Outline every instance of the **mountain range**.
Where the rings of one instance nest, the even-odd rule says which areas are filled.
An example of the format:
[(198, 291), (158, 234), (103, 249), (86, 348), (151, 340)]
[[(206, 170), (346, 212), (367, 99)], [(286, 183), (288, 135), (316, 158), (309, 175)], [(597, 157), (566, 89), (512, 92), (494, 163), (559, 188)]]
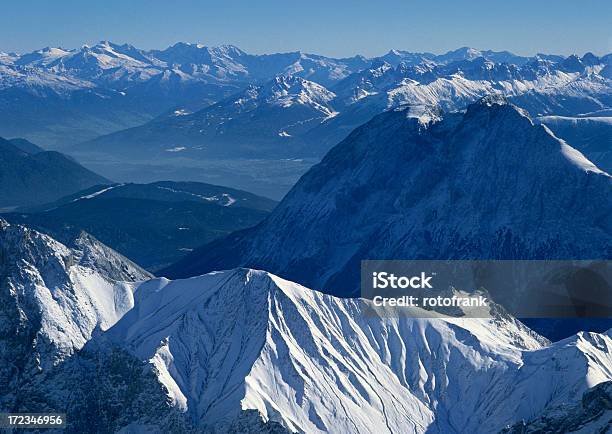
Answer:
[[(593, 111), (605, 104), (609, 105), (609, 89), (601, 94), (610, 78), (610, 55), (599, 57), (587, 52), (583, 57), (543, 55), (524, 57), (507, 52), (482, 51), (466, 47), (440, 55), (392, 50), (385, 55), (373, 58), (359, 56), (339, 59), (299, 52), (258, 55), (249, 54), (233, 46), (208, 47), (198, 44), (178, 43), (164, 50), (142, 50), (127, 44), (122, 45), (104, 41), (95, 45), (72, 49), (49, 47), (26, 54), (0, 53), (0, 135), (25, 137), (39, 143), (58, 148), (143, 123), (165, 113), (187, 113), (196, 111), (245, 90), (250, 85), (261, 86), (281, 76), (295, 76), (316, 84), (338, 95), (334, 104), (336, 111), (373, 94), (385, 94), (377, 104), (394, 105), (416, 100), (454, 105), (482, 96), (484, 91), (495, 91), (512, 95), (534, 92), (531, 100), (540, 99), (536, 105), (544, 115), (553, 109), (561, 116), (557, 106), (570, 111), (580, 104), (584, 112)], [(593, 95), (591, 100), (576, 94), (578, 88)], [(572, 108), (562, 107), (571, 103)]]
[[(164, 50), (142, 50), (127, 44), (121, 45), (103, 41), (95, 45), (72, 50), (50, 47), (24, 54), (0, 53), (0, 111), (3, 120), (0, 126), (0, 133), (9, 136), (24, 136), (48, 145), (61, 146), (70, 141), (74, 143), (120, 129), (140, 124), (178, 106), (202, 108), (244, 88), (249, 84), (267, 81), (277, 75), (288, 73), (311, 78), (328, 85), (367, 65), (369, 61), (360, 56), (350, 59), (334, 59), (297, 52), (267, 55), (250, 55), (233, 46), (208, 47), (198, 44), (178, 43)], [(32, 112), (34, 107), (38, 108), (35, 117)], [(20, 104), (15, 107), (13, 103), (18, 100)], [(74, 125), (76, 117), (80, 121)]]
[(459, 111), (489, 93), (506, 96), (516, 105), (529, 111), (532, 117), (546, 118), (552, 125), (552, 116), (598, 119), (594, 122), (579, 122), (584, 133), (577, 137), (555, 123), (553, 131), (596, 162), (600, 151), (591, 152), (593, 145), (580, 139), (601, 135), (601, 118), (608, 119), (612, 100), (610, 55), (596, 56), (591, 53), (567, 56), (540, 54), (529, 57), (466, 47), (443, 54), (421, 53), (393, 50), (380, 57), (333, 58), (300, 52), (252, 55), (232, 46), (208, 47), (197, 44), (178, 43), (164, 50), (146, 50), (105, 41), (76, 49), (48, 48), (29, 53), (0, 55), (0, 135), (25, 138), (46, 148), (67, 152), (88, 167), (107, 178), (124, 182), (148, 183), (162, 179), (230, 185), (280, 200), (301, 175), (354, 129), (384, 111), (407, 106), (437, 107), (444, 111)]
[(559, 428), (569, 424), (589, 432), (609, 426), (612, 338), (607, 334), (581, 333), (552, 345), (497, 307), (489, 319), (413, 319), (391, 309), (374, 316), (364, 314), (369, 302), (362, 299), (339, 299), (260, 271), (239, 268), (184, 280), (150, 279), (149, 275), (90, 236), (82, 235), (68, 246), (21, 225), (12, 225), (0, 220), (1, 282), (0, 378), (4, 384), (0, 408), (14, 412), (61, 411), (68, 413), (66, 432), (357, 432), (467, 432), (482, 433)]
[(304, 156), (304, 143), (301, 136), (337, 114), (330, 103), (337, 95), (317, 83), (295, 76), (279, 76), (262, 85), (250, 85), (241, 92), (192, 114), (187, 109), (177, 109), (168, 115), (160, 117), (144, 125), (110, 134), (72, 148), (77, 155), (98, 152), (114, 156), (125, 156), (135, 160), (155, 157), (168, 160), (173, 157), (200, 159), (207, 158), (286, 158)]
[[(562, 56), (542, 54), (533, 57), (463, 48), (440, 55), (392, 50), (383, 56), (336, 59), (301, 52), (253, 56), (233, 46), (212, 47), (181, 43), (164, 50), (142, 50), (132, 46), (105, 42), (76, 49), (48, 48), (25, 54), (0, 53), (0, 134), (26, 139), (0, 140), (0, 360), (0, 413), (66, 412), (66, 433), (288, 433), (522, 433), (561, 432), (605, 433), (612, 429), (612, 321), (608, 318), (540, 319), (524, 322), (492, 302), (485, 318), (469, 318), (460, 310), (453, 317), (409, 307), (377, 307), (359, 294), (362, 259), (609, 259), (612, 255), (610, 136), (612, 94), (611, 55)], [(301, 176), (280, 203), (241, 190), (197, 182), (178, 182), (196, 175), (234, 184), (264, 182), (279, 197)], [(48, 149), (67, 150), (104, 177), (86, 169), (69, 156)], [(135, 176), (175, 181), (129, 183)]]
[(360, 265), (362, 259), (603, 259), (612, 257), (612, 238), (610, 189), (612, 178), (564, 141), (559, 139), (545, 126), (534, 123), (526, 111), (507, 102), (504, 98), (489, 96), (469, 106), (465, 112), (443, 113), (427, 110), (392, 110), (377, 116), (354, 131), (305, 174), (269, 216), (257, 227), (238, 232), (196, 250), (173, 266), (161, 272), (165, 277), (182, 278), (211, 271), (242, 266), (267, 270), (288, 279), (341, 296), (355, 296), (359, 293)]
[(381, 59), (372, 60), (372, 66), (350, 74), (328, 87), (298, 75), (278, 75), (259, 85), (253, 85), (217, 103), (194, 112), (187, 107), (176, 109), (141, 126), (100, 137), (75, 147), (74, 152), (85, 154), (98, 152), (110, 155), (124, 155), (134, 159), (142, 158), (147, 151), (156, 153), (161, 159), (176, 156), (196, 159), (241, 157), (245, 158), (312, 157), (319, 158), (355, 128), (377, 114), (396, 107), (417, 106), (438, 107), (446, 111), (463, 109), (470, 103), (488, 94), (504, 95), (534, 115), (576, 115), (607, 110), (612, 102), (612, 87), (605, 71), (610, 58), (589, 56), (560, 58), (555, 62), (537, 57), (515, 63), (498, 63), (476, 53), (465, 53), (466, 59), (456, 60), (452, 57), (420, 57), (420, 62), (404, 53), (405, 58), (395, 66)]

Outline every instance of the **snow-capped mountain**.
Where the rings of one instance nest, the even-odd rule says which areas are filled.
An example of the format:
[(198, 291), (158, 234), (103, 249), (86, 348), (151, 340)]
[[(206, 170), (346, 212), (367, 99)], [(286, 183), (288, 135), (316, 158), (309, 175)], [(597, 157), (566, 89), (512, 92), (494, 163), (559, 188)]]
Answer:
[[(464, 399), (465, 409), (455, 408), (452, 413), (436, 421), (435, 412), (444, 413), (440, 399), (454, 400), (450, 395), (465, 393), (471, 383), (485, 384), (520, 360), (522, 351), (542, 348), (546, 342), (510, 318), (502, 319), (493, 327), (494, 321), (424, 321), (401, 319), (367, 319), (362, 300), (343, 300), (324, 295), (264, 272), (240, 269), (207, 275), (183, 281), (153, 280), (140, 286), (136, 292), (135, 307), (105, 337), (116, 345), (126, 348), (139, 359), (153, 364), (174, 405), (182, 409), (197, 426), (229, 426), (244, 410), (256, 410), (265, 419), (280, 423), (292, 432), (374, 432), (385, 427), (391, 432), (423, 432), (427, 426), (446, 433), (452, 425), (459, 431), (477, 428), (479, 421), (468, 422), (462, 415), (485, 402), (482, 396)], [(459, 344), (463, 333), (473, 334), (475, 341), (485, 341), (491, 346), (475, 357), (468, 355), (476, 346)], [(445, 383), (451, 378), (456, 379), (454, 370), (475, 376), (460, 384)], [(463, 355), (449, 364), (450, 348), (457, 348)], [(502, 427), (508, 422), (493, 416), (489, 426)], [(568, 379), (572, 389), (582, 381)], [(158, 312), (168, 312), (161, 319)], [(429, 363), (434, 356), (439, 363)]]
[(552, 345), (498, 308), (490, 319), (415, 319), (391, 310), (368, 316), (369, 302), (362, 299), (340, 299), (307, 288), (262, 271), (236, 269), (183, 280), (154, 279), (137, 283), (148, 275), (85, 235), (73, 250), (35, 231), (2, 222), (2, 255), (10, 260), (4, 265), (0, 290), (4, 346), (0, 356), (4, 385), (0, 409), (15, 411), (62, 411), (68, 413), (68, 432), (98, 431), (113, 432), (321, 432), (340, 433), (407, 432), (411, 433), (496, 432), (522, 422), (539, 422), (539, 417), (563, 406), (576, 408), (583, 393), (600, 395), (612, 377), (612, 338), (607, 334), (583, 333)]
[(152, 280), (137, 288), (134, 308), (104, 336), (110, 341), (153, 365), (174, 406), (185, 412), (196, 426), (223, 430), (247, 410), (256, 410), (265, 421), (277, 422), (292, 432), (368, 433), (379, 432), (496, 432), (518, 420), (532, 420), (556, 405), (576, 402), (588, 388), (611, 379), (612, 343), (610, 336), (584, 333), (552, 346), (507, 315), (500, 314), (491, 319), (416, 320), (384, 311), (379, 317), (367, 317), (365, 300), (333, 298), (261, 271), (240, 269), (174, 282), (163, 279)]
[(278, 76), (262, 85), (251, 85), (241, 92), (195, 113), (190, 113), (184, 110), (177, 110), (142, 126), (104, 136), (73, 148), (75, 153), (101, 152), (114, 155), (128, 155), (134, 159), (154, 153), (167, 158), (176, 156), (200, 159), (215, 157), (253, 157), (276, 158), (291, 157), (299, 153), (303, 144), (300, 137), (303, 133), (324, 122), (337, 114), (331, 104), (336, 95), (321, 85), (297, 76)]
[(1, 326), (0, 341), (0, 383), (4, 385), (0, 394), (0, 406), (4, 409), (10, 409), (27, 397), (26, 386), (36, 384), (38, 373), (49, 369), (69, 357), (89, 340), (96, 328), (104, 330), (109, 328), (133, 306), (134, 282), (149, 279), (151, 275), (86, 234), (82, 234), (67, 245), (20, 225), (11, 225), (0, 218), (0, 297), (2, 301), (0, 309)]
[(369, 64), (369, 60), (361, 56), (344, 59), (336, 59), (318, 55), (299, 52), (281, 53), (261, 55), (251, 55), (232, 45), (226, 45), (218, 47), (209, 47), (199, 44), (178, 43), (164, 50), (155, 50), (148, 53), (152, 57), (163, 61), (168, 65), (179, 65), (185, 73), (206, 73), (213, 79), (238, 80), (255, 82), (268, 81), (271, 77), (282, 74), (299, 76), (324, 85), (328, 85), (338, 81)]
[[(130, 45), (103, 41), (94, 45), (71, 49), (48, 47), (28, 54), (0, 54), (0, 135), (25, 137), (57, 148), (141, 124), (167, 112), (194, 112), (242, 91), (250, 85), (259, 86), (278, 76), (295, 76), (320, 84), (338, 95), (334, 106), (347, 112), (347, 118), (340, 117), (329, 131), (336, 132), (335, 124), (356, 126), (366, 121), (358, 114), (375, 113), (402, 104), (425, 103), (460, 108), (489, 93), (526, 96), (518, 103), (535, 114), (574, 115), (610, 107), (610, 55), (598, 57), (590, 53), (579, 56), (539, 55), (529, 58), (501, 52), (463, 48), (440, 55), (393, 50), (382, 56), (370, 59), (360, 56), (339, 59), (299, 52), (258, 55), (249, 54), (231, 45), (212, 47), (199, 44), (178, 43), (164, 50), (142, 50)], [(342, 107), (357, 102), (361, 107)], [(365, 97), (373, 94), (379, 95), (372, 100)], [(389, 70), (380, 73), (381, 64)]]
[(15, 61), (15, 65), (33, 68), (39, 68), (48, 72), (74, 77), (92, 82), (101, 81), (107, 81), (116, 86), (120, 83), (126, 81), (141, 81), (149, 79), (153, 75), (159, 73), (154, 61), (146, 57), (145, 53), (127, 44), (121, 46), (105, 41), (90, 47), (86, 45), (77, 50), (66, 50), (59, 48), (47, 48), (24, 55)]
[(541, 92), (547, 94), (600, 98), (599, 105), (609, 105), (610, 95), (610, 83), (598, 74), (605, 64), (603, 59), (596, 58), (596, 65), (585, 64), (577, 57), (575, 67), (567, 67), (570, 57), (559, 63), (543, 60), (538, 57), (521, 64), (497, 62), (485, 57), (467, 57), (448, 63), (439, 63), (429, 60), (415, 65), (400, 63), (396, 68), (387, 63), (354, 74), (341, 82), (333, 88), (343, 100), (350, 103), (369, 95), (382, 93), (386, 94), (386, 106), (392, 107), (410, 104), (419, 104), (438, 105), (444, 108), (462, 108), (468, 103), (488, 94), (498, 94), (506, 96), (522, 95), (528, 92)]
[[(160, 124), (158, 119), (141, 127), (102, 137), (83, 146), (78, 152), (100, 151), (113, 155), (121, 150), (136, 147), (141, 154), (148, 146), (150, 151), (161, 145), (171, 149), (179, 147), (190, 148), (204, 146), (215, 148), (225, 141), (250, 143), (246, 148), (237, 149), (235, 144), (224, 143), (222, 152), (213, 155), (227, 158), (235, 154), (268, 158), (272, 156), (319, 158), (357, 127), (383, 111), (406, 106), (423, 105), (450, 110), (462, 110), (469, 104), (486, 95), (499, 95), (511, 98), (513, 102), (534, 114), (571, 115), (604, 110), (612, 104), (612, 87), (609, 79), (601, 75), (607, 60), (591, 55), (563, 58), (556, 62), (539, 57), (514, 59), (518, 63), (505, 63), (513, 58), (500, 52), (494, 55), (472, 50), (465, 50), (447, 57), (394, 53), (404, 59), (396, 63), (384, 56), (373, 60), (369, 66), (351, 74), (327, 88), (295, 76), (280, 76), (262, 86), (251, 85), (247, 89), (190, 117), (192, 111), (187, 107), (171, 111), (168, 117), (185, 116), (181, 119)], [(276, 105), (287, 110), (266, 111), (271, 95), (275, 97), (279, 91), (274, 88), (289, 80), (299, 80), (299, 87), (311, 89), (293, 92), (294, 98), (284, 98), (285, 103)], [(292, 113), (295, 102), (307, 103), (325, 116), (308, 112)], [(239, 116), (248, 109), (261, 109), (246, 118)], [(192, 158), (205, 158), (211, 154), (195, 152)], [(285, 85), (291, 93), (296, 84)], [(206, 116), (206, 123), (195, 120)], [(289, 139), (280, 141), (276, 135)], [(259, 151), (254, 156), (252, 147)], [(243, 110), (237, 114), (237, 106)]]
[(612, 254), (612, 226), (608, 217), (612, 209), (610, 198), (612, 178), (543, 126), (534, 124), (526, 112), (506, 102), (503, 98), (489, 97), (469, 106), (466, 112), (443, 114), (426, 110), (395, 110), (380, 115), (356, 130), (329, 152), (321, 162), (306, 173), (263, 223), (197, 250), (164, 272), (171, 277), (184, 277), (214, 270), (244, 266), (265, 269), (313, 288), (323, 288), (335, 295), (356, 295), (359, 287), (359, 268), (361, 259), (577, 259), (609, 258)]
[(65, 245), (52, 238), (21, 225), (13, 225), (0, 218), (0, 230), (2, 258), (2, 283), (7, 293), (3, 293), (5, 300), (4, 306), (9, 306), (21, 320), (20, 327), (41, 325), (40, 338), (36, 344), (51, 352), (40, 355), (44, 362), (52, 361), (69, 355), (82, 347), (96, 327), (107, 329), (133, 306), (133, 282), (150, 279), (151, 275), (87, 234), (82, 233)]

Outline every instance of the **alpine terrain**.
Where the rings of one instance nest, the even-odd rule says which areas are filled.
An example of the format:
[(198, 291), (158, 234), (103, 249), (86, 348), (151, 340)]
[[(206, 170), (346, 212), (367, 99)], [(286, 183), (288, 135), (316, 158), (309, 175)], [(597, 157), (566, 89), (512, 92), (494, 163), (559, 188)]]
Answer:
[(313, 78), (306, 79), (289, 71), (277, 75), (260, 85), (250, 85), (244, 90), (198, 111), (186, 107), (176, 109), (141, 126), (97, 138), (74, 148), (80, 154), (102, 153), (109, 155), (125, 155), (141, 160), (149, 152), (159, 153), (160, 157), (170, 158), (178, 156), (198, 159), (235, 157), (284, 158), (321, 157), (355, 128), (383, 111), (398, 107), (419, 105), (442, 108), (447, 111), (460, 109), (486, 95), (506, 96), (519, 106), (528, 110), (533, 116), (546, 115), (574, 116), (591, 112), (602, 113), (612, 106), (612, 87), (607, 71), (611, 56), (597, 57), (593, 55), (561, 57), (552, 60), (543, 56), (529, 58), (468, 50), (459, 50), (451, 56), (403, 53), (371, 60), (369, 66), (344, 77), (333, 84)]
[(609, 428), (612, 339), (608, 334), (582, 333), (552, 345), (497, 307), (492, 307), (491, 319), (412, 319), (391, 308), (367, 316), (368, 300), (342, 299), (314, 291), (261, 270), (237, 269), (182, 280), (150, 279), (147, 274), (85, 234), (69, 247), (23, 226), (2, 222), (0, 228), (2, 263), (0, 352), (2, 388), (0, 411), (60, 411), (68, 413), (66, 432), (344, 432), (488, 433), (528, 426), (554, 428), (568, 422), (587, 432)]
[(360, 260), (365, 259), (604, 259), (612, 257), (611, 176), (597, 167), (569, 144), (557, 138), (547, 127), (534, 123), (525, 111), (498, 97), (491, 96), (469, 106), (467, 111), (443, 114), (426, 109), (394, 110), (378, 116), (352, 133), (304, 176), (263, 223), (254, 228), (238, 232), (195, 251), (161, 274), (171, 277), (188, 277), (210, 271), (244, 266), (263, 269), (334, 295), (355, 296), (359, 290)]

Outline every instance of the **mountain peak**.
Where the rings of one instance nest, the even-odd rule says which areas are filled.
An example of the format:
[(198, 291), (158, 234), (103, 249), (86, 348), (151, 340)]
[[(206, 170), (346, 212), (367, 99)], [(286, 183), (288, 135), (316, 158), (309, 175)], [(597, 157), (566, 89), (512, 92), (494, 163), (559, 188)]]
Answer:
[[(10, 224), (1, 219), (0, 224), (0, 248), (3, 260), (0, 266), (3, 276), (11, 290), (10, 295), (13, 299), (11, 306), (22, 311), (22, 327), (32, 328), (38, 337), (34, 345), (41, 354), (40, 364), (53, 363), (83, 346), (96, 327), (108, 328), (133, 306), (133, 282), (150, 278), (149, 274), (89, 236), (82, 236), (75, 240), (72, 248), (48, 236), (21, 225)], [(4, 318), (12, 318), (13, 312), (8, 312), (12, 307), (6, 308)]]
[(295, 104), (310, 106), (329, 115), (334, 111), (327, 105), (336, 95), (324, 87), (316, 83), (295, 75), (278, 75), (261, 88), (261, 94), (257, 96), (265, 98), (266, 102), (279, 105), (285, 107), (289, 107)]
[[(111, 345), (127, 349), (139, 360), (148, 361), (168, 394), (168, 401), (201, 426), (220, 432), (245, 409), (257, 411), (263, 419), (276, 422), (293, 432), (375, 432), (378, 426), (387, 426), (390, 432), (398, 432), (407, 426), (434, 426), (444, 432), (461, 428), (461, 432), (496, 432), (509, 423), (574, 397), (574, 393), (585, 391), (585, 368), (597, 373), (604, 371), (609, 355), (606, 349), (612, 342), (606, 334), (583, 340), (577, 346), (551, 345), (508, 315), (485, 319), (442, 319), (435, 321), (411, 318), (391, 309), (368, 315), (369, 301), (361, 299), (341, 299), (310, 289), (267, 272), (249, 269), (233, 269), (182, 280), (155, 279), (141, 284), (135, 292), (135, 305), (104, 337)], [(554, 389), (532, 387), (551, 381), (549, 366), (560, 364), (564, 376), (555, 378), (562, 386)], [(531, 404), (518, 410), (505, 404), (520, 397)], [(490, 403), (485, 414), (473, 411), (483, 400)], [(598, 356), (592, 364), (585, 362), (584, 354), (593, 352)], [(445, 407), (449, 394), (459, 396), (452, 407)], [(381, 408), (380, 403), (392, 401), (397, 405)], [(474, 384), (485, 384), (489, 387), (474, 389)], [(450, 413), (453, 421), (452, 429), (447, 420)], [(448, 377), (453, 379), (452, 387), (448, 386)]]
[(533, 122), (528, 112), (525, 110), (511, 103), (506, 96), (499, 94), (491, 94), (480, 99), (476, 102), (468, 106), (466, 113), (472, 113), (479, 110), (483, 110), (490, 114), (497, 113), (505, 113), (509, 115), (524, 118), (527, 122), (525, 126), (529, 125), (533, 127)]
[(505, 96), (498, 94), (492, 94), (484, 97), (480, 99), (477, 103), (478, 105), (482, 105), (487, 107), (491, 107), (495, 105), (500, 106), (506, 105), (510, 105), (507, 98)]
[[(604, 257), (610, 254), (612, 226), (601, 230), (601, 224), (612, 211), (608, 198), (612, 180), (592, 165), (577, 151), (558, 139), (542, 126), (534, 124), (525, 112), (499, 98), (491, 97), (469, 106), (466, 112), (446, 113), (441, 119), (424, 126), (418, 119), (406, 121), (406, 113), (390, 111), (377, 116), (356, 130), (329, 152), (321, 162), (306, 173), (267, 219), (256, 228), (193, 252), (170, 270), (171, 276), (183, 276), (211, 270), (245, 266), (263, 268), (314, 288), (324, 288), (336, 295), (356, 295), (360, 260), (370, 258), (434, 259), (439, 258), (516, 259), (592, 257), (595, 251)], [(573, 193), (578, 185), (584, 193), (577, 198)], [(303, 272), (313, 268), (319, 270), (316, 276)], [(290, 236), (301, 233), (299, 242)]]

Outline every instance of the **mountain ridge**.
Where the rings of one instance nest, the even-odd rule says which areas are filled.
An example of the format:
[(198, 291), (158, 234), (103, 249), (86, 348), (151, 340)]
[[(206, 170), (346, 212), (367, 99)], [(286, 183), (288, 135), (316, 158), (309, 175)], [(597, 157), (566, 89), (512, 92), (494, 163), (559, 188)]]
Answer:
[(147, 269), (153, 272), (174, 262), (198, 246), (201, 239), (212, 240), (235, 230), (256, 225), (274, 208), (277, 202), (242, 191), (204, 183), (163, 181), (149, 184), (117, 184), (97, 186), (60, 199), (52, 203), (18, 209), (0, 216), (13, 223), (21, 223), (62, 240), (84, 230)]
[[(81, 432), (86, 426), (98, 430), (119, 431), (125, 429), (152, 432), (217, 430), (226, 431), (238, 426), (249, 432), (371, 432), (375, 430), (414, 432), (494, 432), (521, 421), (538, 421), (538, 417), (562, 404), (575, 403), (582, 393), (597, 393), (612, 377), (607, 366), (611, 363), (612, 339), (608, 334), (582, 333), (552, 345), (508, 315), (498, 312), (490, 319), (439, 318), (415, 319), (389, 307), (373, 316), (367, 313), (368, 301), (361, 299), (339, 299), (258, 270), (236, 269), (180, 280), (154, 279), (132, 267), (110, 250), (94, 248), (91, 255), (76, 255), (76, 262), (63, 260), (71, 255), (64, 245), (19, 225), (14, 226), (0, 220), (0, 237), (10, 236), (16, 242), (2, 243), (3, 254), (28, 264), (28, 270), (40, 276), (40, 285), (32, 287), (14, 269), (2, 274), (21, 297), (16, 302), (33, 301), (27, 312), (32, 334), (20, 336), (23, 346), (0, 346), (24, 351), (33, 336), (38, 336), (37, 355), (25, 353), (12, 361), (21, 369), (38, 360), (55, 360), (39, 366), (37, 376), (24, 377), (19, 385), (12, 383), (0, 406), (5, 409), (15, 397), (19, 401), (12, 411), (63, 411), (69, 413), (68, 432)], [(82, 299), (59, 305), (53, 317), (59, 334), (47, 322), (35, 323), (29, 313), (44, 305), (46, 299), (36, 299), (37, 291), (53, 291), (59, 301), (76, 288), (61, 283), (104, 274), (129, 279), (121, 284), (133, 298), (99, 327), (94, 322), (82, 330), (89, 334), (85, 340), (72, 341), (69, 316), (61, 314), (81, 305)], [(49, 254), (50, 262), (29, 255), (34, 244)], [(81, 252), (91, 248), (96, 241), (86, 236), (80, 238)], [(11, 314), (14, 303), (2, 303), (0, 315)], [(1, 280), (0, 296), (16, 297), (4, 285)], [(0, 352), (3, 361), (1, 373), (10, 374), (4, 357), (15, 356)], [(113, 258), (119, 262), (98, 261), (102, 258)], [(104, 285), (117, 285), (111, 277)], [(117, 413), (117, 405), (130, 411)], [(600, 417), (588, 423), (600, 424)]]
[[(448, 76), (453, 69), (466, 64), (465, 72), (476, 72), (482, 76), (516, 78), (519, 71), (526, 71), (523, 78), (546, 72), (546, 68), (570, 74), (598, 74), (609, 79), (610, 56), (597, 56), (587, 53), (581, 57), (544, 55), (525, 57), (503, 52), (463, 48), (440, 55), (393, 50), (382, 56), (368, 58), (357, 56), (340, 59), (298, 52), (257, 55), (247, 53), (234, 46), (209, 47), (199, 44), (178, 43), (163, 50), (142, 50), (130, 45), (101, 41), (100, 43), (75, 49), (48, 48), (21, 55), (7, 55), (0, 58), (0, 107), (6, 120), (0, 126), (0, 135), (25, 137), (46, 146), (61, 147), (66, 145), (66, 136), (70, 137), (71, 144), (85, 141), (101, 135), (139, 125), (166, 112), (177, 110), (196, 111), (244, 89), (250, 84), (259, 85), (277, 76), (294, 75), (315, 82), (333, 91), (338, 83), (384, 62), (410, 76), (428, 81), (433, 76)], [(46, 103), (35, 119), (29, 111), (42, 97)], [(477, 71), (469, 64), (481, 62), (487, 68)], [(76, 115), (83, 119), (79, 126), (71, 125)], [(21, 101), (22, 107), (8, 106), (13, 101)], [(555, 104), (564, 104), (563, 99), (557, 96)], [(455, 88), (460, 90), (466, 83), (456, 83)], [(596, 102), (591, 100), (589, 107), (594, 111)], [(58, 124), (50, 129), (48, 123)]]
[[(556, 62), (536, 57), (517, 64), (496, 62), (480, 56), (457, 59), (452, 56), (443, 63), (436, 63), (435, 57), (418, 63), (413, 60), (396, 62), (396, 66), (384, 60), (373, 60), (370, 66), (350, 74), (328, 87), (289, 73), (276, 76), (262, 85), (250, 84), (246, 89), (199, 111), (181, 108), (141, 126), (100, 137), (75, 147), (73, 151), (85, 154), (98, 152), (115, 156), (128, 153), (131, 158), (141, 158), (148, 151), (157, 152), (160, 158), (171, 159), (172, 155), (160, 151), (180, 148), (180, 156), (194, 159), (238, 157), (270, 158), (276, 156), (299, 158), (309, 157), (320, 158), (352, 130), (381, 112), (407, 106), (423, 106), (438, 107), (446, 111), (463, 110), (466, 106), (487, 95), (504, 95), (534, 115), (573, 115), (607, 109), (612, 103), (612, 87), (608, 78), (601, 75), (606, 61), (599, 58), (581, 60), (577, 57)], [(286, 94), (285, 88), (297, 88), (296, 82), (301, 83), (302, 91), (296, 90), (291, 98), (272, 99), (268, 96)], [(301, 107), (309, 106), (312, 110), (296, 110), (296, 102)], [(270, 104), (275, 102), (276, 109), (271, 109)]]
[[(466, 113), (450, 113), (437, 120), (420, 112), (401, 110), (384, 113), (356, 130), (330, 151), (322, 161), (305, 174), (268, 218), (257, 227), (240, 232), (196, 250), (180, 262), (161, 272), (168, 277), (185, 277), (213, 270), (245, 266), (267, 270), (314, 288), (325, 288), (337, 295), (354, 295), (358, 292), (359, 265), (361, 259), (589, 259), (610, 257), (612, 230), (605, 216), (611, 205), (607, 198), (612, 179), (567, 144), (554, 136), (546, 127), (535, 125), (524, 111), (506, 103), (502, 97), (488, 97), (468, 107)], [(589, 194), (573, 195), (577, 188)]]

